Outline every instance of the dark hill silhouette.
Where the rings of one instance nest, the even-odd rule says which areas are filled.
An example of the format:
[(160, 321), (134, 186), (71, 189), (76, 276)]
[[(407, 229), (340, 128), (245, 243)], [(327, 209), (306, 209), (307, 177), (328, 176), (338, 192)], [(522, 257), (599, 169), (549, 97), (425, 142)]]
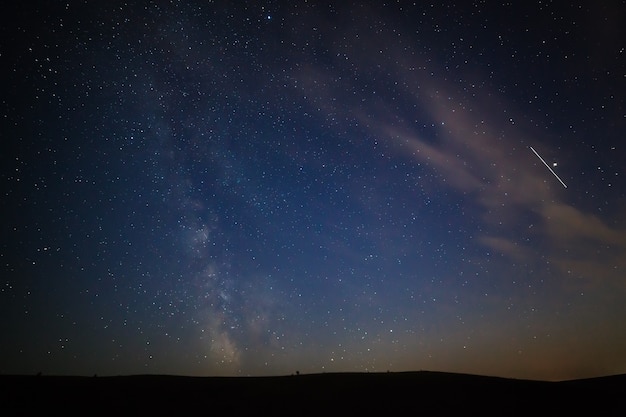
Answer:
[(626, 375), (559, 382), (531, 381), (472, 375), (421, 371), (393, 373), (334, 373), (268, 377), (191, 377), (156, 375), (104, 377), (34, 376), (0, 376), (2, 398), (0, 413), (4, 415), (66, 414), (79, 415), (213, 415), (225, 413), (229, 416), (246, 415), (364, 415), (411, 415), (416, 416), (481, 415), (508, 416), (585, 414), (590, 415), (625, 415)]

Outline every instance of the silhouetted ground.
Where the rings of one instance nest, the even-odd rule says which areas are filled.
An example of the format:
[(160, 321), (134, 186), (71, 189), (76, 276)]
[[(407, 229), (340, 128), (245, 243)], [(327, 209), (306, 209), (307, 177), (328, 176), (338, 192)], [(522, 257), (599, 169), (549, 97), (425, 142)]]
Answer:
[(288, 415), (292, 416), (315, 415), (374, 415), (449, 416), (455, 415), (508, 416), (562, 416), (567, 415), (626, 416), (626, 375), (562, 382), (544, 382), (423, 371), (400, 373), (353, 373), (319, 374), (275, 377), (236, 377), (228, 378), (210, 377), (142, 376), (98, 377), (25, 376), (0, 376), (1, 402), (0, 415), (140, 415), (144, 416), (165, 415), (258, 415), (265, 416)]

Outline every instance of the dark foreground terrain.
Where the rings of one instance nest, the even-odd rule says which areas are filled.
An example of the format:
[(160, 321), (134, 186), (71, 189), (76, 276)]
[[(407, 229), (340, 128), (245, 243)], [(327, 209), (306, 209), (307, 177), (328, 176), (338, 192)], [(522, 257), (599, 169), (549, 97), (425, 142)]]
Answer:
[(357, 373), (323, 374), (271, 377), (200, 378), (168, 376), (72, 377), (50, 376), (0, 376), (0, 415), (140, 415), (144, 416), (165, 415), (223, 415), (227, 416), (248, 415), (272, 416), (281, 415), (301, 416), (306, 415), (411, 415), (415, 416), (482, 415), (499, 416), (528, 415), (536, 416), (593, 415), (626, 416), (626, 375), (562, 382), (528, 381), (469, 375), (432, 372), (409, 372), (405, 373)]

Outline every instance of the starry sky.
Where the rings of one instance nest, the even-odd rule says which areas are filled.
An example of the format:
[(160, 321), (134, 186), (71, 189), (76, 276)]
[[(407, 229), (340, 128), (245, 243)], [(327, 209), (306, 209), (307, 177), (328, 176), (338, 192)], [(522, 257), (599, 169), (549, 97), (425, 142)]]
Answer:
[(91, 374), (264, 375), (322, 372), (431, 370), (553, 380), (626, 373), (626, 173), (624, 168), (626, 115), (625, 2), (534, 2), (336, 2), (120, 1), (14, 2), (4, 8), (0, 32), (2, 84), (0, 107), (0, 373)]

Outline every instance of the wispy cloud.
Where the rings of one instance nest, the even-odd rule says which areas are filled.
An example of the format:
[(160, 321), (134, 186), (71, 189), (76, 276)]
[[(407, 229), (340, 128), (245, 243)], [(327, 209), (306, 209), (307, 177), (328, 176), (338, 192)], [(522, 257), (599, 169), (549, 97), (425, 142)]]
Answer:
[[(475, 238), (481, 244), (517, 261), (541, 258), (558, 266), (563, 273), (571, 274), (573, 269), (578, 276), (621, 279), (626, 255), (626, 230), (612, 227), (609, 220), (589, 213), (569, 202), (572, 193), (576, 193), (576, 180), (562, 174), (566, 182), (571, 179), (572, 185), (566, 189), (552, 175), (530, 150), (531, 145), (540, 152), (553, 153), (543, 133), (524, 123), (525, 114), (503, 96), (485, 86), (484, 82), (469, 82), (464, 86), (458, 81), (452, 82), (439, 75), (445, 72), (431, 61), (422, 61), (403, 50), (387, 53), (383, 61), (372, 62), (371, 49), (355, 47), (349, 55), (338, 52), (337, 68), (348, 66), (359, 69), (352, 82), (322, 69), (308, 69), (298, 77), (305, 82), (299, 84), (311, 99), (314, 107), (338, 119), (349, 120), (356, 119), (375, 136), (385, 140), (397, 154), (412, 158), (433, 171), (443, 187), (448, 187), (469, 197), (483, 212), (483, 234)], [(379, 72), (395, 79), (388, 83), (396, 86), (396, 91), (379, 94), (357, 102), (350, 91), (354, 91), (373, 67)], [(394, 109), (406, 115), (406, 108), (420, 109), (419, 120), (432, 120), (431, 134), (427, 136), (404, 118), (394, 114)], [(474, 73), (467, 76), (475, 81), (482, 78)], [(360, 42), (368, 43), (367, 37), (361, 33)], [(398, 97), (403, 99), (404, 107), (398, 107)], [(381, 39), (370, 39), (372, 44), (379, 44)]]
[[(540, 137), (529, 140), (516, 126), (499, 127), (498, 131), (506, 131), (506, 135), (499, 135), (492, 129), (485, 128), (480, 134), (475, 130), (479, 126), (502, 126), (503, 122), (497, 118), (471, 117), (479, 114), (483, 115), (498, 114), (497, 109), (487, 107), (485, 103), (473, 103), (477, 110), (471, 112), (463, 109), (451, 108), (441, 103), (441, 96), (453, 97), (453, 93), (427, 94), (427, 106), (433, 110), (432, 118), (443, 121), (441, 129), (442, 144), (437, 147), (413, 138), (413, 147), (423, 151), (413, 153), (422, 160), (427, 160), (438, 170), (444, 174), (445, 182), (458, 190), (475, 192), (476, 202), (484, 208), (487, 222), (492, 215), (499, 224), (506, 223), (512, 225), (499, 232), (505, 234), (491, 234), (480, 237), (479, 242), (517, 260), (528, 258), (537, 248), (529, 248), (520, 234), (515, 238), (514, 228), (519, 226), (527, 212), (537, 217), (537, 223), (528, 223), (529, 227), (534, 226), (533, 235), (544, 239), (542, 250), (548, 250), (542, 255), (560, 267), (562, 271), (590, 278), (602, 277), (619, 279), (626, 255), (626, 230), (610, 227), (606, 220), (582, 210), (567, 202), (568, 193), (576, 193), (575, 186), (565, 190), (533, 156), (529, 150), (529, 142), (537, 142), (545, 148)], [(510, 120), (521, 119), (523, 115), (510, 113)], [(463, 181), (457, 178), (463, 174)]]

